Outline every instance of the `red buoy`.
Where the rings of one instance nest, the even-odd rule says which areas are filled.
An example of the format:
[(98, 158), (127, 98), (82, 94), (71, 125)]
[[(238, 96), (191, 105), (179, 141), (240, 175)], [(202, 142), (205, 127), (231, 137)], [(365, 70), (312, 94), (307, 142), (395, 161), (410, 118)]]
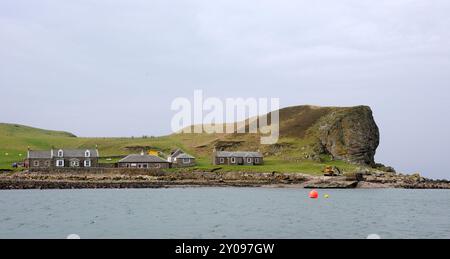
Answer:
[(309, 194), (309, 198), (314, 199), (318, 199), (319, 195), (317, 191), (316, 190), (312, 190)]

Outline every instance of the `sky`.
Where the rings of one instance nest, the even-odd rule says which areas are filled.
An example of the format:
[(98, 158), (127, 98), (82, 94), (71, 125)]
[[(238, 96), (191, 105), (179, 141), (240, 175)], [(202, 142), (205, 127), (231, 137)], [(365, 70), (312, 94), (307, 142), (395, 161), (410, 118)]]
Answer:
[(304, 104), (327, 106), (369, 105), (380, 128), (381, 142), (375, 159), (406, 173), (419, 172), (428, 177), (450, 178), (447, 162), (450, 126), (450, 0), (343, 0), (293, 1), (241, 0), (121, 0), (0, 0), (0, 122), (17, 123), (43, 128), (69, 131), (79, 136), (122, 136), (163, 135), (171, 133), (171, 101), (178, 97), (193, 98), (194, 89), (203, 89), (205, 96), (222, 98), (239, 97), (264, 97), (279, 98), (282, 107)]

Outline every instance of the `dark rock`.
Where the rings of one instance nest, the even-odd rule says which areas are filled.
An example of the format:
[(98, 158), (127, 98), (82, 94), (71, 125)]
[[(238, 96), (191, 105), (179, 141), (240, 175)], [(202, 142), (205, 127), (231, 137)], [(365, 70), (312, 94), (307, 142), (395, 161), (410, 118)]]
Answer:
[(396, 171), (393, 167), (389, 166), (385, 166), (385, 165), (380, 163), (376, 163), (373, 167), (381, 171), (393, 173), (396, 173)]
[(343, 108), (332, 112), (320, 120), (319, 127), (319, 133), (320, 143), (326, 150), (330, 154), (335, 158), (358, 164), (375, 165), (374, 157), (379, 143), (379, 130), (374, 120), (370, 107), (363, 106), (348, 108)]
[(358, 184), (358, 181), (319, 181), (317, 182), (309, 182), (304, 185), (304, 188), (309, 189), (349, 189), (356, 188)]

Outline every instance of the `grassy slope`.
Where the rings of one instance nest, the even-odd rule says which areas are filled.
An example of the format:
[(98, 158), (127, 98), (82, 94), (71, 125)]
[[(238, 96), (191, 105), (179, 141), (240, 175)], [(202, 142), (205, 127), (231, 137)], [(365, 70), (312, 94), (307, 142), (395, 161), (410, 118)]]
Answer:
[[(196, 134), (195, 136), (190, 134), (180, 134), (155, 138), (77, 138), (68, 133), (42, 130), (23, 126), (4, 124), (0, 124), (0, 168), (9, 168), (13, 162), (22, 161), (26, 155), (26, 151), (28, 146), (35, 150), (42, 149), (48, 149), (53, 146), (57, 147), (72, 148), (83, 148), (92, 147), (98, 145), (102, 157), (101, 161), (106, 162), (105, 158), (112, 156), (122, 156), (131, 153), (138, 152), (139, 146), (156, 148), (166, 153), (175, 148), (180, 147), (197, 156), (198, 158), (198, 165), (196, 168), (207, 170), (214, 168), (211, 164), (211, 150), (210, 146), (216, 139), (222, 139), (226, 140), (230, 138), (229, 136), (221, 135)], [(263, 166), (252, 167), (240, 166), (228, 166), (222, 167), (221, 171), (273, 172), (271, 171), (286, 172), (298, 172), (314, 174), (319, 174), (325, 165), (335, 165), (347, 171), (355, 170), (355, 166), (347, 164), (341, 161), (330, 161), (327, 157), (323, 157), (324, 162), (320, 163), (309, 160), (292, 160), (295, 154), (302, 151), (302, 143), (297, 141), (298, 146), (290, 146), (288, 151), (279, 155), (275, 154), (266, 158), (266, 164)], [(294, 140), (287, 138), (283, 138), (280, 143), (293, 143)], [(248, 140), (248, 138), (245, 134), (242, 138)], [(205, 144), (206, 148), (197, 148)], [(117, 161), (117, 158), (113, 158), (111, 162)], [(232, 137), (235, 140), (240, 138)], [(130, 146), (135, 147), (130, 150)]]
[(207, 170), (213, 168), (211, 164), (211, 155), (214, 146), (223, 144), (238, 143), (234, 146), (226, 147), (227, 150), (259, 150), (266, 155), (266, 162), (265, 166), (249, 167), (241, 167), (226, 166), (221, 169), (227, 171), (270, 172), (274, 171), (285, 172), (297, 172), (319, 174), (325, 165), (335, 165), (347, 172), (355, 170), (356, 166), (340, 161), (333, 161), (327, 156), (321, 156), (321, 162), (305, 159), (314, 153), (314, 144), (316, 140), (313, 134), (308, 134), (308, 130), (313, 129), (317, 122), (325, 115), (338, 110), (349, 109), (343, 108), (327, 107), (323, 108), (310, 106), (297, 106), (280, 110), (280, 131), (282, 136), (276, 145), (260, 145), (260, 136), (253, 134), (177, 134), (154, 138), (78, 138), (69, 133), (38, 129), (19, 125), (5, 124), (0, 124), (0, 168), (10, 168), (11, 163), (24, 160), (28, 146), (35, 150), (42, 149), (48, 149), (52, 147), (75, 148), (84, 148), (98, 146), (102, 157), (101, 161), (106, 162), (106, 157), (114, 157), (110, 162), (114, 162), (118, 159), (113, 156), (121, 156), (133, 153), (137, 153), (144, 149), (157, 149), (167, 154), (174, 148), (182, 148), (198, 158), (198, 168)]
[(35, 150), (44, 149), (49, 149), (53, 146), (67, 148), (81, 148), (94, 147), (98, 145), (102, 156), (126, 155), (134, 151), (125, 147), (134, 146), (150, 146), (167, 152), (172, 148), (179, 146), (182, 143), (178, 143), (176, 138), (168, 137), (164, 137), (148, 139), (138, 138), (78, 138), (69, 133), (37, 129), (25, 126), (8, 124), (0, 124), (0, 168), (9, 168), (11, 163), (22, 160), (26, 156), (26, 152), (28, 147)]

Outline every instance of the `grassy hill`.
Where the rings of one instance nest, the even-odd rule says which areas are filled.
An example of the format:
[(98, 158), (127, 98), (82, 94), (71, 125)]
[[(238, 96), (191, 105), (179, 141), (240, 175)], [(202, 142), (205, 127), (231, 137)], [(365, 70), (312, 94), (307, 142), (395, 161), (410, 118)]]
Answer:
[(57, 131), (39, 129), (21, 125), (1, 123), (0, 126), (0, 168), (9, 168), (13, 162), (22, 161), (26, 156), (28, 146), (34, 150), (44, 150), (52, 147), (73, 148), (85, 148), (98, 146), (102, 156), (123, 156), (135, 152), (140, 152), (141, 148), (150, 149), (157, 149), (167, 153), (173, 148), (179, 146), (183, 147), (182, 144), (177, 142), (176, 137), (142, 138), (80, 138), (70, 133)]
[[(214, 148), (229, 150), (260, 150), (266, 157), (266, 165), (256, 167), (241, 167), (225, 166), (220, 170), (227, 171), (269, 172), (275, 171), (286, 172), (298, 172), (314, 174), (320, 174), (325, 165), (335, 165), (346, 171), (354, 171), (357, 166), (345, 160), (335, 160), (324, 148), (320, 142), (319, 128), (331, 118), (338, 118), (339, 123), (346, 117), (352, 118), (351, 112), (361, 113), (355, 108), (318, 107), (310, 106), (297, 106), (280, 110), (280, 141), (273, 145), (260, 145), (260, 136), (255, 134), (173, 134), (168, 136), (143, 138), (87, 138), (77, 137), (71, 133), (39, 129), (15, 124), (0, 124), (0, 168), (10, 168), (12, 163), (23, 160), (26, 156), (27, 147), (35, 150), (42, 149), (49, 149), (53, 146), (65, 148), (86, 148), (98, 145), (103, 163), (107, 157), (117, 161), (117, 157), (139, 152), (143, 149), (156, 149), (166, 154), (176, 148), (182, 148), (197, 157), (199, 164), (197, 168), (207, 170), (214, 168), (211, 164), (211, 154)], [(354, 125), (359, 128), (360, 121)], [(333, 144), (340, 141), (333, 139)], [(343, 139), (342, 145), (346, 144)]]

